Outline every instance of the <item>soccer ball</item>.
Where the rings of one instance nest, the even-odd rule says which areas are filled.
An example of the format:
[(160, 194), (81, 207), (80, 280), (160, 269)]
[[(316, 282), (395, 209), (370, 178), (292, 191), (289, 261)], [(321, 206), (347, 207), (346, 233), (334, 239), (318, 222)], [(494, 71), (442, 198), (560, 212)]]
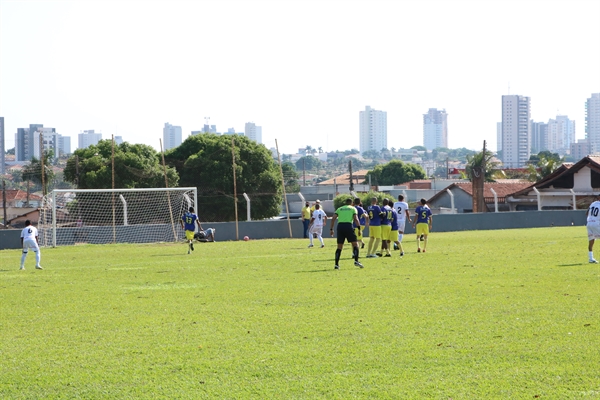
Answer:
[(249, 241), (250, 238), (248, 236), (244, 236), (244, 241)]

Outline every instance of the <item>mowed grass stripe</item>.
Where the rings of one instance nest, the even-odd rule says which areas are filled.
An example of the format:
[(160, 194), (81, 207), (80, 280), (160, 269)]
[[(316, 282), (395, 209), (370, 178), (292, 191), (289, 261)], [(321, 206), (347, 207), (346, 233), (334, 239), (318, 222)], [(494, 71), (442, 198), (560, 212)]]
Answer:
[(333, 271), (335, 240), (327, 238), (325, 248), (307, 248), (308, 240), (265, 240), (198, 244), (189, 256), (185, 244), (79, 246), (42, 249), (44, 271), (34, 271), (30, 254), (26, 271), (18, 271), (19, 251), (0, 251), (1, 334), (0, 354), (1, 398), (464, 398), (573, 398), (600, 395), (600, 328), (600, 267), (587, 263), (585, 227), (495, 231), (432, 233), (426, 254), (417, 254), (414, 234), (404, 237), (405, 257), (362, 259), (365, 269), (353, 267), (350, 246), (345, 246), (339, 271)]

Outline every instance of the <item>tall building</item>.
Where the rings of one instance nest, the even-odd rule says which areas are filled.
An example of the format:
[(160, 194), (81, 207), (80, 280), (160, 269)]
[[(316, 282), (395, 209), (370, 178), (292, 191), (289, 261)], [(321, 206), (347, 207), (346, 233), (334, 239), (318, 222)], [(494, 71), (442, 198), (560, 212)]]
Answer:
[(503, 165), (507, 168), (520, 168), (525, 166), (530, 156), (530, 98), (518, 95), (502, 95), (502, 157)]
[(445, 110), (438, 110), (435, 108), (430, 108), (427, 113), (423, 115), (423, 145), (427, 150), (431, 150), (442, 147), (446, 148), (448, 147), (447, 122), (447, 114)]
[(260, 144), (262, 144), (262, 127), (258, 126), (254, 123), (252, 122), (246, 122), (245, 127), (244, 134), (250, 139)]
[(600, 154), (600, 93), (593, 93), (590, 98), (587, 99), (586, 104), (586, 128), (585, 126), (586, 138), (588, 139), (589, 149), (591, 154)]
[(102, 138), (102, 133), (97, 133), (93, 130), (85, 130), (78, 134), (78, 149), (84, 149), (92, 145), (96, 145)]
[(60, 134), (58, 134), (58, 155), (61, 156), (65, 156), (69, 154), (71, 154), (71, 137), (69, 136), (64, 136)]
[(119, 145), (123, 143), (123, 139), (122, 136), (114, 136), (114, 141), (116, 145)]
[(590, 154), (589, 146), (588, 141), (587, 139), (580, 139), (575, 143), (571, 144), (570, 149), (570, 153), (572, 157), (575, 161), (577, 161), (585, 157)]
[(33, 157), (40, 159), (42, 154), (40, 144), (40, 136), (42, 137), (41, 144), (43, 147), (44, 151), (52, 151), (55, 160), (59, 156), (58, 141), (58, 135), (56, 132), (55, 128), (44, 128), (42, 124), (30, 124), (29, 128), (18, 128), (15, 137), (15, 161), (30, 161)]
[(547, 137), (547, 124), (543, 122), (535, 122), (532, 120), (530, 121), (531, 137), (530, 150), (532, 153), (537, 154), (542, 151), (548, 150)]
[(5, 172), (5, 144), (4, 123), (4, 117), (0, 117), (0, 174), (4, 174)]
[(163, 131), (163, 144), (164, 150), (166, 150), (177, 147), (182, 144), (182, 130), (180, 126), (174, 126), (166, 122)]
[(496, 151), (498, 152), (502, 150), (502, 122), (497, 122), (496, 125), (496, 140), (497, 144)]
[(387, 112), (372, 109), (370, 106), (366, 106), (365, 110), (359, 112), (359, 151), (362, 153), (373, 150), (379, 152), (383, 149), (387, 149)]
[(547, 126), (547, 150), (562, 155), (566, 154), (570, 149), (571, 144), (575, 143), (575, 121), (570, 120), (567, 116), (559, 116), (554, 119), (549, 119)]

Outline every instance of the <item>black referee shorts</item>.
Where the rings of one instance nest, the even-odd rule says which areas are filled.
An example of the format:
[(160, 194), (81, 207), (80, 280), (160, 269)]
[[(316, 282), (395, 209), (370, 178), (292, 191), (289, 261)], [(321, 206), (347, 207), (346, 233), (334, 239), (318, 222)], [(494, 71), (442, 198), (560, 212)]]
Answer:
[(337, 228), (337, 244), (343, 244), (346, 240), (351, 243), (357, 241), (357, 237), (354, 231), (353, 224), (351, 223), (338, 223)]

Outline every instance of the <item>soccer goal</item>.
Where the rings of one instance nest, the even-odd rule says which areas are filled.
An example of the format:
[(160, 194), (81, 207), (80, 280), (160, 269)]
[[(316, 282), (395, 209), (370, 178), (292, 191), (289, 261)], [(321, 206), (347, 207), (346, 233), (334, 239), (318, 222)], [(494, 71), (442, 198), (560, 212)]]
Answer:
[(40, 246), (55, 246), (80, 244), (137, 243), (172, 242), (183, 236), (179, 221), (184, 212), (192, 205), (197, 211), (197, 190), (194, 186), (183, 188), (115, 189), (81, 190), (77, 189), (55, 190), (44, 198), (43, 205), (40, 209), (40, 216), (38, 225)]

